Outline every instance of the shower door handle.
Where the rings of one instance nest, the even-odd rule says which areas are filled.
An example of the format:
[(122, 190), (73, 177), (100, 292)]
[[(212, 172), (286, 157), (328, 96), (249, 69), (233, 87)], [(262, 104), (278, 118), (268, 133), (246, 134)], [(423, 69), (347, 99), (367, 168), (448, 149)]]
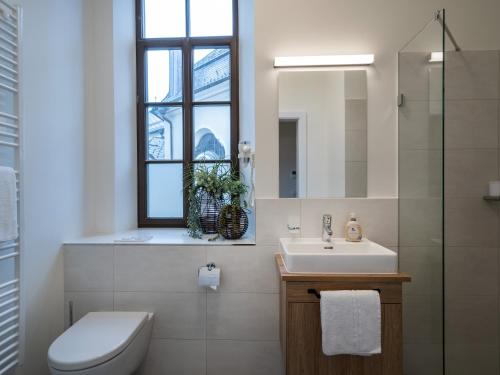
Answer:
[(397, 103), (398, 107), (403, 107), (405, 104), (406, 98), (405, 100), (405, 95), (401, 93), (401, 94), (398, 95), (397, 99)]

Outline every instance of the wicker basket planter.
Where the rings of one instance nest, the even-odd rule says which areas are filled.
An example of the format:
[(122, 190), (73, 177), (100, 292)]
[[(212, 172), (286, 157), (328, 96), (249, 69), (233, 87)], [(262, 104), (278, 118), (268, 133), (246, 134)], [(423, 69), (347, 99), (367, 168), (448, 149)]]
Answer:
[(248, 228), (248, 217), (244, 209), (238, 205), (233, 205), (229, 204), (222, 207), (219, 214), (218, 219), (218, 231), (220, 235), (227, 239), (233, 240), (240, 239), (246, 232)]
[(199, 216), (200, 226), (203, 234), (213, 234), (218, 233), (218, 219), (220, 211), (224, 205), (224, 201), (223, 197), (218, 197), (203, 190), (198, 191), (199, 197)]

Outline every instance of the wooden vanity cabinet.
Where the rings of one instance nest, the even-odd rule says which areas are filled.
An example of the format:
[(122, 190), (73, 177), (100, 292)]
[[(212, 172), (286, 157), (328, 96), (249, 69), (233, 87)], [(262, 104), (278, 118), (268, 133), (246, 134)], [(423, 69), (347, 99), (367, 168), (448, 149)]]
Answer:
[[(281, 254), (276, 254), (276, 261), (280, 275), (280, 339), (286, 375), (362, 375), (403, 375), (402, 344), (402, 283), (410, 280), (409, 276), (401, 273), (395, 274), (363, 274), (353, 275), (341, 274), (289, 273), (285, 268), (283, 259)], [(320, 300), (316, 294), (323, 290), (379, 290), (382, 306), (382, 354), (367, 357), (348, 355), (327, 356), (323, 354), (320, 312)]]

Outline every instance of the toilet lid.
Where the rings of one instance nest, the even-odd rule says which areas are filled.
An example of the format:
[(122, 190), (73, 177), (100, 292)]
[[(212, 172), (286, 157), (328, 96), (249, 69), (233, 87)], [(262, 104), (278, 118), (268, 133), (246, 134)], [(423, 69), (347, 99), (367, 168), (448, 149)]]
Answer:
[(91, 312), (86, 315), (67, 330), (53, 342), (49, 349), (48, 358), (50, 366), (59, 370), (79, 370), (99, 365), (113, 358), (125, 349), (142, 327), (146, 321), (148, 313), (144, 312)]

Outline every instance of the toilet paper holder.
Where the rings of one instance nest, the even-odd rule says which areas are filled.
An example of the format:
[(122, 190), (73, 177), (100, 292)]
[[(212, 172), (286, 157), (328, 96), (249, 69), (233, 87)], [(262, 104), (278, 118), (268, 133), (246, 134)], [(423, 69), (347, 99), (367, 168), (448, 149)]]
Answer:
[(210, 288), (214, 290), (217, 290), (220, 284), (220, 269), (216, 267), (216, 263), (210, 262), (205, 266), (199, 267), (198, 272), (198, 285)]
[(216, 268), (216, 264), (213, 262), (211, 262), (206, 265), (206, 266), (208, 269), (210, 271), (215, 268)]
[(204, 266), (202, 266), (198, 267), (198, 269), (197, 273), (199, 274), (200, 270), (204, 267), (207, 267), (208, 270), (211, 271), (216, 268), (217, 268), (216, 264), (213, 262), (209, 262), (211, 263), (208, 263)]

